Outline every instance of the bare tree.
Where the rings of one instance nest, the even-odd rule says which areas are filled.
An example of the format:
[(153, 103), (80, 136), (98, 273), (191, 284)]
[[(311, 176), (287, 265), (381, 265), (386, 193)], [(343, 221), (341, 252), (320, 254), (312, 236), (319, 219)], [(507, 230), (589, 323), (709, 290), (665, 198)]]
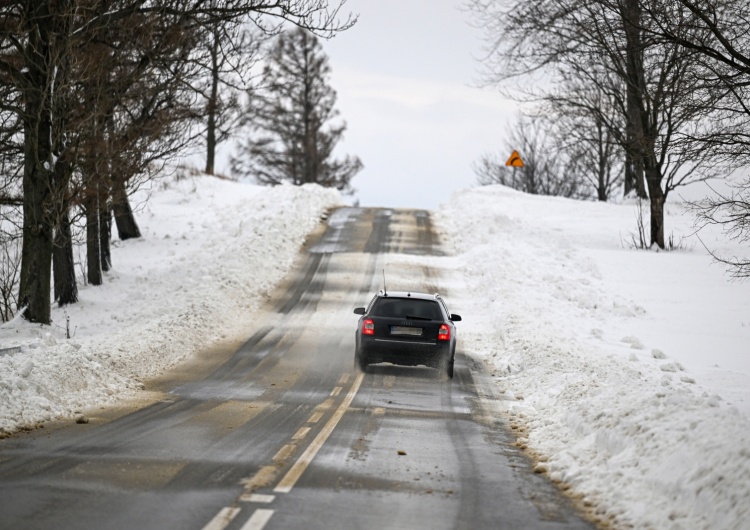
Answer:
[(17, 301), (15, 297), (20, 265), (20, 242), (17, 238), (16, 239), (0, 240), (0, 322), (5, 322), (13, 318), (15, 309), (17, 305)]
[(346, 157), (342, 160), (333, 160), (333, 151), (346, 127), (345, 123), (331, 124), (338, 116), (335, 106), (336, 94), (329, 84), (330, 70), (327, 59), (316, 37), (306, 30), (299, 28), (280, 34), (269, 57), (265, 75), (269, 88), (265, 93), (255, 94), (250, 103), (250, 111), (253, 117), (252, 132), (231, 164), (235, 172), (255, 178), (259, 183), (273, 185), (288, 182), (298, 185), (313, 183), (348, 191), (351, 179), (363, 167), (358, 157)]
[[(21, 256), (23, 190), (21, 184), (23, 169), (22, 149), (23, 145), (22, 133), (23, 127), (16, 110), (20, 104), (17, 91), (13, 90), (12, 85), (4, 72), (0, 69), (0, 322), (8, 321), (14, 317), (17, 306), (17, 293)], [(11, 58), (12, 52), (7, 49), (0, 49), (0, 56)]]
[(13, 318), (17, 305), (16, 295), (20, 269), (21, 249), (21, 213), (18, 206), (10, 206), (6, 204), (0, 204), (0, 322), (4, 322)]
[(622, 130), (624, 125), (612, 97), (602, 88), (601, 84), (582, 82), (579, 76), (565, 80), (565, 89), (559, 93), (550, 95), (542, 109), (556, 122), (555, 133), (558, 139), (559, 150), (566, 155), (574, 167), (573, 171), (584, 179), (594, 190), (598, 200), (607, 201), (617, 192), (621, 192), (623, 184), (623, 176), (625, 164), (622, 145), (614, 131), (618, 129)]
[(65, 149), (66, 105), (65, 94), (68, 90), (71, 57), (75, 57), (73, 29), (75, 11), (72, 7), (72, 0), (64, 0), (53, 4), (46, 2), (14, 2), (5, 4), (5, 20), (7, 31), (3, 34), (4, 40), (17, 44), (9, 58), (22, 58), (21, 62), (5, 61), (0, 66), (8, 75), (19, 94), (23, 105), (18, 109), (24, 129), (23, 221), (23, 241), (18, 302), (27, 308), (24, 317), (33, 322), (50, 323), (50, 292), (52, 251), (54, 247), (54, 226), (62, 206), (61, 199), (67, 186), (68, 171), (60, 171), (56, 166)]
[[(644, 0), (645, 8), (654, 22), (648, 29), (654, 37), (683, 48), (691, 54), (699, 68), (693, 71), (696, 87), (695, 96), (696, 100), (712, 102), (713, 108), (706, 126), (692, 132), (692, 138), (699, 146), (695, 150), (708, 150), (724, 159), (727, 175), (735, 168), (746, 167), (750, 161), (750, 135), (747, 125), (750, 114), (750, 47), (750, 15), (745, 1), (733, 0), (677, 0), (673, 3), (662, 0)], [(693, 205), (697, 213), (697, 221), (700, 226), (711, 225), (721, 226), (730, 238), (744, 244), (750, 242), (750, 178), (745, 177), (741, 182), (734, 184), (728, 193), (715, 192), (713, 196)], [(716, 260), (727, 265), (734, 276), (740, 278), (750, 278), (750, 260), (745, 258), (720, 256), (709, 250)]]
[(184, 80), (189, 78), (196, 67), (188, 60), (199, 39), (199, 34), (185, 29), (182, 16), (145, 12), (123, 16), (103, 26), (88, 25), (92, 36), (84, 45), (86, 57), (81, 69), (87, 76), (79, 75), (81, 107), (88, 109), (89, 118), (75, 134), (80, 177), (77, 198), (86, 215), (87, 275), (90, 285), (100, 285), (103, 280), (102, 272), (109, 270), (111, 264), (110, 241), (113, 210), (123, 239), (140, 235), (127, 198), (127, 187), (139, 179), (150, 178), (158, 164), (176, 154), (191, 140), (186, 131), (192, 117), (194, 95), (186, 88)]
[(205, 64), (206, 76), (203, 83), (199, 84), (197, 89), (205, 103), (204, 112), (205, 116), (206, 160), (205, 173), (214, 175), (217, 148), (241, 128), (243, 119), (241, 95), (254, 89), (258, 76), (253, 72), (261, 57), (261, 46), (269, 36), (245, 24), (222, 25), (217, 24), (207, 29), (207, 45), (204, 58), (196, 60), (201, 64)]
[[(326, 0), (284, 0), (272, 2), (248, 2), (244, 0), (156, 0), (148, 3), (138, 0), (61, 0), (54, 2), (32, 2), (17, 0), (0, 4), (0, 76), (2, 80), (2, 116), (13, 116), (22, 127), (23, 177), (23, 238), (18, 303), (28, 308), (23, 315), (32, 322), (49, 323), (52, 254), (55, 247), (55, 231), (68, 211), (72, 185), (99, 210), (89, 216), (91, 222), (105, 223), (110, 191), (119, 181), (108, 174), (114, 167), (85, 171), (85, 157), (92, 158), (97, 135), (103, 134), (105, 141), (99, 146), (129, 146), (118, 158), (105, 156), (104, 160), (126, 162), (129, 170), (148, 159), (163, 161), (173, 154), (174, 142), (161, 143), (152, 141), (169, 126), (170, 103), (156, 94), (136, 96), (137, 90), (109, 94), (107, 100), (96, 100), (96, 105), (80, 106), (87, 97), (84, 86), (102, 86), (91, 80), (84, 49), (101, 39), (102, 28), (112, 29), (122, 40), (109, 39), (99, 43), (114, 50), (129, 49), (132, 62), (131, 78), (123, 83), (127, 87), (145, 87), (152, 78), (137, 75), (156, 72), (159, 80), (174, 78), (185, 82), (177, 72), (184, 67), (182, 48), (185, 36), (197, 34), (199, 29), (220, 23), (233, 24), (240, 20), (248, 21), (269, 32), (277, 32), (280, 21), (288, 21), (327, 36), (351, 26), (353, 19), (339, 19), (340, 5), (331, 7)], [(131, 46), (140, 22), (144, 22), (144, 35), (155, 35), (162, 48), (142, 39), (139, 46)], [(132, 153), (144, 146), (149, 154), (134, 164), (123, 153)], [(118, 120), (123, 117), (143, 127), (122, 127)], [(117, 28), (130, 27), (130, 33), (118, 33)], [(140, 120), (144, 112), (155, 119)], [(151, 32), (155, 26), (164, 31)], [(161, 54), (166, 49), (176, 53)], [(138, 137), (136, 130), (146, 134)]]
[[(560, 149), (553, 132), (553, 127), (551, 123), (539, 117), (532, 117), (520, 115), (515, 125), (510, 129), (505, 143), (507, 155), (485, 154), (474, 167), (480, 185), (501, 184), (530, 194), (551, 195), (580, 198), (587, 195), (585, 183), (577, 170), (575, 160), (567, 157), (566, 153)], [(519, 152), (523, 161), (523, 167), (505, 167), (505, 160), (515, 149)]]
[[(729, 238), (746, 245), (750, 242), (750, 179), (735, 186), (731, 192), (726, 194), (717, 192), (703, 202), (692, 204), (697, 213), (697, 222), (699, 226), (714, 225), (720, 226)], [(728, 267), (733, 277), (738, 278), (750, 278), (750, 258), (733, 256), (729, 257), (719, 255), (707, 247), (714, 259)]]
[(708, 105), (694, 102), (695, 79), (691, 72), (695, 67), (693, 54), (655, 38), (646, 29), (653, 21), (646, 17), (640, 0), (599, 0), (517, 1), (501, 8), (494, 3), (476, 0), (469, 3), (488, 31), (490, 82), (503, 83), (533, 75), (547, 75), (542, 90), (520, 92), (526, 100), (566, 99), (572, 108), (583, 106), (577, 92), (559, 93), (566, 79), (578, 78), (606, 92), (607, 98), (616, 105), (620, 118), (612, 121), (602, 114), (599, 123), (608, 124), (609, 132), (620, 144), (624, 157), (626, 190), (631, 186), (641, 195), (648, 191), (650, 207), (650, 242), (664, 248), (664, 204), (670, 191), (689, 182), (710, 178), (722, 172), (713, 153), (696, 148), (692, 140), (695, 130), (704, 127)]

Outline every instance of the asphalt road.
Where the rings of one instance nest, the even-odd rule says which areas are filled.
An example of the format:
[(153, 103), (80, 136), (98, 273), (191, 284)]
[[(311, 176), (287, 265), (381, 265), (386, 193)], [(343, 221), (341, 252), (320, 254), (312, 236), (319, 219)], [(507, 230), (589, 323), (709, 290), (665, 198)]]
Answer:
[(433, 292), (449, 281), (440, 264), (441, 246), (427, 212), (348, 208), (337, 211), (307, 246), (288, 285), (279, 289), (242, 346), (229, 352), (210, 352), (202, 362), (180, 369), (159, 382), (152, 404), (130, 410), (94, 413), (91, 423), (46, 429), (0, 441), (0, 529), (187, 529), (193, 530), (328, 529), (483, 529), (568, 529), (591, 528), (544, 477), (533, 473), (530, 462), (514, 447), (512, 433), (499, 411), (502, 406), (480, 364), (458, 350), (454, 380), (446, 380), (436, 370), (378, 365), (361, 374), (353, 366), (355, 307), (365, 305), (383, 282), (383, 268), (389, 288)]

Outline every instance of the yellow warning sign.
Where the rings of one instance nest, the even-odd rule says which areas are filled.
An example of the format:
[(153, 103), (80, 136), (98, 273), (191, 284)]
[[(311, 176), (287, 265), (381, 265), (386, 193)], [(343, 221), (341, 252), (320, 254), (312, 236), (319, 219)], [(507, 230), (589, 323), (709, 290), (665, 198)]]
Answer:
[(506, 162), (505, 166), (520, 167), (524, 167), (524, 164), (518, 152), (519, 151), (514, 150), (509, 158)]

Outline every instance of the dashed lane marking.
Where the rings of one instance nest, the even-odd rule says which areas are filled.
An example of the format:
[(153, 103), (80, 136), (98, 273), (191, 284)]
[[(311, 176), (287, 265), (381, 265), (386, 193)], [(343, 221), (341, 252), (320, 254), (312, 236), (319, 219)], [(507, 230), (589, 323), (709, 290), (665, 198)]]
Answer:
[(340, 394), (343, 389), (341, 386), (338, 386), (333, 389), (330, 394), (331, 397), (336, 397)]
[(352, 386), (341, 404), (311, 444), (300, 457), (278, 484), (273, 491), (276, 493), (287, 493), (291, 491), (294, 486), (328, 438), (352, 402), (364, 378), (364, 374), (360, 373), (356, 377)]
[(289, 458), (293, 453), (296, 448), (296, 444), (287, 444), (280, 449), (273, 458), (273, 462), (276, 464), (282, 463), (289, 459)]
[(304, 439), (310, 431), (312, 429), (309, 427), (301, 427), (295, 434), (292, 438), (292, 440), (297, 441)]
[(317, 412), (313, 414), (308, 421), (308, 423), (316, 423), (322, 418), (323, 414), (324, 413), (318, 412)]
[(316, 410), (321, 411), (325, 411), (329, 409), (333, 406), (334, 400), (330, 398), (328, 399), (327, 399), (316, 407)]
[(275, 479), (277, 471), (277, 467), (274, 465), (263, 466), (253, 477), (241, 480), (241, 483), (244, 487), (243, 497), (251, 495), (255, 490), (264, 487), (269, 486), (271, 482)]
[(254, 493), (253, 494), (245, 495), (241, 496), (240, 500), (244, 502), (251, 502), (256, 503), (269, 504), (275, 500), (275, 495), (258, 494)]

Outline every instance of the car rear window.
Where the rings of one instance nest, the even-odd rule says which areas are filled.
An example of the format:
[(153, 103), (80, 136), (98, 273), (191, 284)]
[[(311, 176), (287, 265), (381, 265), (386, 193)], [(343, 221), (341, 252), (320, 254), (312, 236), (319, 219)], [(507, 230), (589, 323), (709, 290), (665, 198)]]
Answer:
[(435, 301), (415, 299), (395, 298), (380, 298), (376, 303), (371, 311), (371, 315), (380, 317), (407, 318), (437, 320), (442, 320), (442, 315), (438, 303)]

